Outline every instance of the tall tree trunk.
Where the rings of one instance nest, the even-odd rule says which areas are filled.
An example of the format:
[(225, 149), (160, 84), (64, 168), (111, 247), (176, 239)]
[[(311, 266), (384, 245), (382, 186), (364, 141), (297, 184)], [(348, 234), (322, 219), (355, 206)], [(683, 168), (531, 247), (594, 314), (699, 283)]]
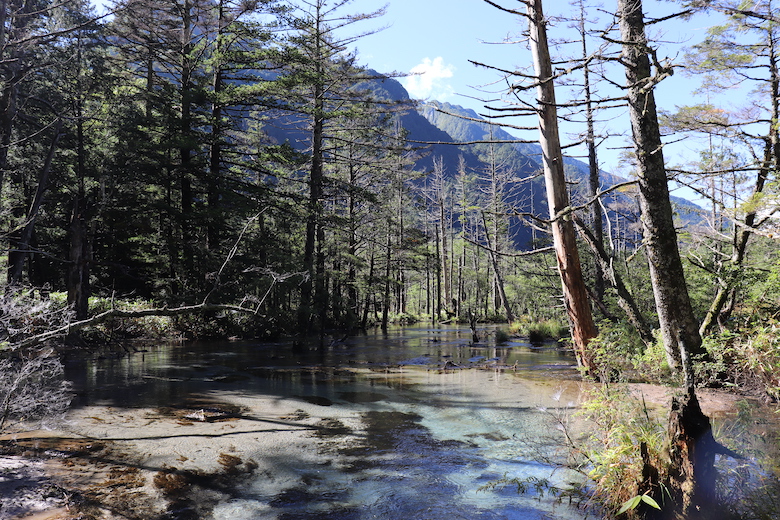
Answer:
[(76, 320), (83, 320), (88, 317), (90, 289), (90, 265), (92, 253), (87, 216), (88, 207), (84, 190), (80, 189), (78, 194), (74, 199), (70, 227), (70, 244), (69, 265), (67, 282), (68, 294), (68, 303), (73, 306)]
[(489, 255), (493, 269), (495, 278), (495, 288), (498, 293), (499, 299), (505, 311), (506, 320), (511, 323), (515, 319), (513, 314), (505, 292), (504, 282), (499, 265), (498, 259), (498, 255), (491, 240), (486, 221), (484, 211), (481, 213), (483, 226), (485, 231)]
[(387, 227), (385, 259), (384, 287), (383, 294), (381, 329), (387, 331), (389, 319), (389, 313), (391, 290), (391, 273), (392, 251), (392, 240), (391, 223), (388, 219)]
[(319, 11), (322, 6), (317, 2), (317, 13), (315, 21), (315, 32), (313, 36), (315, 61), (314, 66), (315, 79), (312, 91), (311, 162), (309, 176), (309, 199), (308, 203), (306, 233), (304, 249), (303, 268), (310, 278), (302, 284), (301, 303), (299, 314), (299, 322), (303, 330), (310, 331), (312, 324), (312, 313), (323, 296), (319, 292), (321, 285), (317, 280), (318, 260), (316, 256), (316, 247), (317, 237), (322, 235), (320, 232), (322, 212), (322, 203), (324, 176), (325, 89), (322, 78), (324, 65), (322, 59), (323, 34), (321, 28), (322, 18)]
[(370, 310), (373, 292), (375, 264), (375, 255), (373, 247), (372, 247), (370, 252), (369, 263), (367, 278), (367, 288), (365, 296), (362, 316), (361, 321), (361, 325), (363, 329), (366, 329), (368, 324), (369, 310)]
[(641, 0), (618, 0), (621, 37), (623, 43), (622, 58), (625, 68), (628, 90), (628, 102), (639, 173), (639, 198), (644, 236), (654, 297), (668, 362), (671, 367), (676, 368), (680, 365), (680, 341), (685, 344), (690, 354), (703, 355), (702, 342), (688, 293), (677, 241), (662, 149), (662, 144), (653, 91), (656, 83), (664, 76), (672, 72), (660, 69), (656, 78), (652, 75)]
[(587, 370), (592, 368), (591, 356), (588, 350), (588, 342), (597, 335), (582, 274), (574, 228), (570, 216), (566, 214), (570, 207), (564, 172), (564, 167), (557, 122), (557, 111), (552, 70), (546, 32), (546, 22), (544, 18), (541, 0), (531, 0), (527, 3), (528, 9), (531, 48), (534, 60), (534, 68), (537, 81), (537, 109), (539, 117), (540, 144), (542, 148), (544, 173), (554, 244), (563, 290), (565, 306), (572, 326), (572, 337), (579, 364)]
[[(89, 309), (88, 303), (91, 290), (89, 280), (90, 276), (91, 248), (89, 232), (88, 210), (89, 206), (86, 193), (85, 183), (86, 175), (86, 148), (84, 132), (83, 103), (81, 83), (79, 76), (76, 102), (77, 158), (77, 169), (76, 173), (78, 186), (77, 193), (74, 198), (70, 226), (70, 242), (69, 265), (67, 277), (68, 302), (73, 308), (76, 320), (83, 320), (87, 318)], [(81, 38), (78, 40), (78, 67), (82, 66), (81, 47)]]
[(441, 253), (439, 235), (439, 226), (434, 224), (435, 233), (436, 255), (435, 253), (436, 262), (435, 275), (436, 279), (435, 298), (435, 322), (441, 319), (443, 309), (444, 309), (442, 301), (442, 268)]
[(39, 177), (35, 195), (26, 216), (24, 225), (11, 241), (11, 248), (9, 252), (8, 284), (13, 285), (21, 283), (25, 263), (29, 255), (36, 220), (48, 189), (52, 163), (59, 141), (62, 135), (62, 120), (58, 120), (50, 147)]
[(439, 202), (440, 216), (439, 214), (441, 249), (441, 267), (443, 287), (443, 292), (442, 299), (445, 311), (448, 315), (453, 311), (450, 306), (452, 293), (451, 282), (451, 272), (450, 268), (448, 239), (449, 229), (447, 229), (447, 224), (443, 197)]
[(5, 175), (8, 167), (8, 155), (12, 140), (12, 135), (18, 112), (18, 103), (19, 83), (31, 72), (26, 65), (27, 58), (24, 48), (24, 42), (30, 35), (31, 27), (35, 27), (36, 18), (34, 13), (40, 6), (34, 2), (9, 2), (9, 0), (3, 0), (0, 4), (0, 60), (3, 64), (0, 80), (0, 197), (2, 197), (6, 179)]
[(179, 173), (181, 204), (182, 254), (186, 275), (191, 275), (195, 265), (194, 255), (195, 249), (192, 223), (193, 203), (194, 196), (192, 188), (192, 157), (193, 151), (191, 142), (192, 136), (192, 81), (193, 67), (191, 62), (193, 47), (191, 37), (193, 29), (192, 25), (190, 0), (186, 0), (183, 7), (181, 53), (181, 76), (180, 80), (181, 114), (180, 128), (182, 144), (179, 149), (181, 169)]
[[(585, 63), (583, 70), (583, 85), (585, 98), (586, 120), (587, 126), (586, 141), (588, 152), (589, 178), (589, 196), (593, 199), (590, 205), (591, 227), (595, 241), (603, 247), (603, 224), (600, 202), (595, 200), (600, 188), (600, 179), (594, 123), (595, 118), (590, 80), (590, 66), (588, 61), (588, 55), (585, 10), (584, 0), (580, 5), (580, 14), (579, 27), (582, 49), (582, 58)], [(605, 287), (604, 272), (600, 261), (596, 261), (594, 268), (594, 292), (597, 299), (603, 303)]]
[(212, 131), (209, 155), (209, 176), (207, 186), (207, 202), (208, 208), (206, 242), (207, 249), (211, 251), (217, 251), (219, 246), (220, 227), (218, 223), (223, 221), (219, 214), (219, 183), (222, 165), (223, 125), (222, 120), (223, 115), (222, 94), (224, 87), (224, 66), (222, 62), (223, 56), (223, 28), (228, 22), (225, 18), (225, 11), (224, 0), (219, 0), (217, 8), (218, 14), (217, 22), (216, 51), (218, 61), (215, 65), (213, 80), (213, 93), (214, 99), (212, 105)]
[[(356, 262), (358, 250), (358, 222), (357, 207), (355, 197), (353, 190), (349, 190), (347, 195), (348, 199), (348, 217), (347, 219), (349, 228), (348, 233), (347, 260), (348, 264), (346, 285), (347, 284), (347, 309), (349, 325), (353, 326), (357, 316), (358, 310), (357, 267)], [(357, 186), (357, 166), (351, 159), (349, 164), (350, 180), (350, 186)]]

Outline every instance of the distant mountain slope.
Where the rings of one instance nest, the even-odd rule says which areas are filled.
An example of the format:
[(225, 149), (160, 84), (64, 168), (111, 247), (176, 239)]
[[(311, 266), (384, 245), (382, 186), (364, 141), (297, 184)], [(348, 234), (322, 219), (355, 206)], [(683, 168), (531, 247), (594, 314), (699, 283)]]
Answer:
[[(422, 114), (434, 125), (448, 134), (456, 141), (467, 142), (493, 139), (499, 141), (510, 141), (518, 139), (499, 127), (490, 124), (474, 111), (460, 106), (434, 101), (430, 101), (419, 106), (418, 111)], [(525, 175), (541, 170), (540, 160), (542, 153), (540, 145), (532, 143), (495, 144), (502, 157), (507, 157), (518, 173)], [(701, 222), (701, 207), (682, 197), (670, 196), (681, 225), (697, 224)], [(590, 173), (589, 165), (585, 162), (575, 158), (564, 156), (564, 161), (567, 177), (571, 182), (578, 183), (582, 186), (587, 186)], [(602, 188), (607, 188), (628, 180), (600, 170), (599, 175)], [(469, 145), (480, 159), (485, 161), (488, 145)]]
[[(545, 189), (540, 166), (541, 147), (534, 143), (511, 143), (505, 141), (517, 141), (515, 137), (499, 127), (491, 125), (472, 110), (447, 103), (430, 101), (405, 110), (401, 116), (401, 122), (414, 146), (419, 147), (421, 156), (414, 165), (418, 171), (428, 173), (432, 171), (435, 158), (441, 158), (446, 174), (454, 178), (462, 161), (470, 172), (483, 179), (482, 191), (491, 162), (503, 170), (513, 172), (516, 179), (527, 179), (515, 182), (507, 193), (505, 203), (511, 210), (523, 213), (530, 213), (544, 217), (548, 215)], [(388, 105), (412, 101), (400, 82), (368, 69), (367, 76), (372, 77), (359, 85), (371, 91), (375, 99), (388, 101)], [(271, 122), (267, 127), (268, 135), (278, 142), (287, 141), (299, 148), (305, 148), (308, 139), (302, 121), (290, 116), (281, 116), (279, 120)], [(564, 160), (569, 180), (586, 187), (590, 170), (586, 162), (566, 156)], [(510, 225), (510, 235), (516, 246), (522, 248), (527, 247), (532, 236), (531, 229), (514, 217)], [(672, 197), (679, 210), (679, 214), (689, 221), (698, 219), (698, 206), (684, 199)], [(601, 171), (600, 176), (603, 187), (609, 187), (624, 180)], [(629, 207), (635, 207), (634, 199), (626, 194), (616, 193), (613, 197)], [(503, 142), (488, 144), (490, 140)]]

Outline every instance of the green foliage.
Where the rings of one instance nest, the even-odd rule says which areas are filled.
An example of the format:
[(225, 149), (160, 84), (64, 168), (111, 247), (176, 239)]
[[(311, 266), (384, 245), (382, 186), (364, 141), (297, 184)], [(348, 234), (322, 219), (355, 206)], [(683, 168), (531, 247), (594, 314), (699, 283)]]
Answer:
[(588, 343), (588, 347), (592, 355), (594, 364), (599, 372), (599, 380), (603, 381), (622, 380), (630, 379), (633, 374), (629, 373), (635, 368), (635, 362), (645, 350), (645, 346), (633, 328), (623, 322), (615, 323), (603, 321), (598, 324), (599, 335)]
[(732, 384), (748, 391), (759, 392), (775, 400), (780, 400), (780, 321), (770, 320), (761, 324), (753, 324), (738, 331), (724, 331), (704, 338), (704, 345), (712, 361), (708, 363), (698, 363), (698, 377), (705, 382)]
[(634, 360), (635, 368), (641, 379), (649, 382), (662, 383), (676, 382), (674, 374), (668, 364), (665, 347), (659, 330), (654, 331), (655, 340), (652, 344), (647, 346), (639, 357)]
[(650, 345), (645, 345), (634, 328), (624, 322), (615, 323), (605, 321), (598, 323), (599, 335), (589, 343), (597, 373), (596, 375), (600, 381), (633, 381), (668, 382), (673, 378), (667, 362), (665, 350), (660, 335), (660, 331), (655, 331), (656, 341)]
[(507, 343), (510, 339), (510, 333), (506, 330), (502, 328), (498, 328), (495, 332), (495, 338), (496, 344), (500, 345)]
[(527, 336), (531, 342), (540, 342), (554, 340), (560, 340), (569, 336), (569, 329), (567, 325), (556, 319), (537, 319), (528, 315), (523, 315), (516, 318), (516, 320), (510, 324), (509, 330), (510, 334), (520, 336)]
[[(83, 331), (85, 337), (90, 338), (115, 339), (142, 338), (146, 339), (159, 338), (171, 339), (181, 336), (181, 329), (176, 326), (174, 318), (163, 316), (146, 316), (139, 318), (113, 318)], [(94, 315), (113, 309), (133, 311), (155, 308), (156, 306), (152, 301), (140, 299), (118, 299), (99, 297), (91, 297), (89, 301), (90, 313)], [(65, 296), (63, 292), (58, 294)]]
[(753, 256), (762, 261), (755, 268), (748, 271), (743, 282), (740, 287), (744, 295), (744, 302), (740, 314), (745, 323), (762, 321), (768, 317), (777, 318), (780, 314), (780, 252), (777, 247), (777, 240), (757, 239), (753, 247)]
[(401, 313), (399, 314), (395, 314), (389, 317), (391, 322), (400, 325), (413, 325), (419, 321), (419, 317), (408, 313)]
[(620, 515), (629, 511), (635, 510), (642, 502), (656, 509), (661, 510), (661, 508), (655, 500), (646, 494), (638, 495), (630, 499), (623, 504), (618, 511), (616, 515)]
[(594, 426), (581, 451), (588, 462), (588, 476), (594, 483), (594, 497), (603, 503), (607, 509), (617, 514), (634, 509), (642, 502), (655, 506), (637, 494), (637, 486), (642, 478), (643, 462), (639, 446), (646, 445), (650, 463), (657, 468), (664, 468), (665, 425), (649, 411), (644, 400), (635, 397), (625, 385), (600, 385), (590, 389), (579, 413)]

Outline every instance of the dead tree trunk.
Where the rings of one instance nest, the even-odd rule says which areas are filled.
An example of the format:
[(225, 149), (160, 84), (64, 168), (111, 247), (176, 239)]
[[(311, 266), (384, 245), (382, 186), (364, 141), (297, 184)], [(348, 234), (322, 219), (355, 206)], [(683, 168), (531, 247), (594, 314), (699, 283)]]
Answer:
[(695, 520), (727, 519), (731, 517), (719, 502), (716, 491), (717, 472), (714, 466), (716, 453), (738, 459), (742, 459), (740, 455), (722, 446), (714, 438), (709, 417), (703, 413), (695, 393), (694, 378), (689, 356), (680, 330), (680, 357), (687, 391), (684, 396), (673, 398), (668, 422), (669, 462), (667, 485), (674, 507), (672, 518)]
[(668, 426), (670, 466), (669, 471), (669, 489), (676, 503), (678, 513), (684, 518), (689, 519), (710, 517), (705, 511), (712, 511), (711, 506), (716, 503), (714, 462), (717, 444), (713, 437), (709, 418), (702, 412), (695, 392), (691, 389), (686, 395), (672, 400)]
[[(491, 240), (485, 217), (484, 210), (481, 213), (483, 227), (485, 231), (485, 235), (488, 247), (488, 251), (495, 277), (495, 284), (501, 304), (505, 311), (506, 317), (508, 324), (515, 320), (508, 299), (506, 295), (503, 277), (499, 266), (497, 250)], [(496, 244), (498, 241), (497, 232), (494, 236), (496, 237)]]
[(544, 173), (554, 244), (560, 277), (562, 282), (565, 306), (572, 326), (572, 337), (579, 364), (587, 370), (591, 368), (591, 359), (587, 347), (588, 342), (598, 334), (593, 320), (581, 269), (574, 228), (569, 214), (570, 206), (564, 173), (564, 167), (558, 129), (556, 103), (552, 69), (547, 40), (546, 27), (541, 0), (531, 0), (527, 2), (528, 10), (531, 49), (534, 59), (534, 67), (537, 84), (537, 107), (539, 122), (540, 144), (542, 148)]

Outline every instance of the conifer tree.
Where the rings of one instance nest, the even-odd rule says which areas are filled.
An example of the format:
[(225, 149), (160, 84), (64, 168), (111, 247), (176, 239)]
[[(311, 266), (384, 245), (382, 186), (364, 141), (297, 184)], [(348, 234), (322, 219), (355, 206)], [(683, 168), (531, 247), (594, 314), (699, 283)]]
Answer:
[(299, 321), (302, 330), (322, 329), (327, 318), (328, 302), (326, 287), (325, 256), (326, 252), (325, 190), (328, 183), (326, 165), (334, 159), (330, 149), (330, 124), (347, 116), (366, 95), (366, 91), (356, 87), (359, 83), (373, 77), (356, 66), (351, 45), (371, 31), (349, 36), (340, 35), (354, 24), (382, 16), (383, 9), (368, 13), (346, 15), (343, 11), (350, 1), (302, 0), (290, 14), (288, 23), (291, 29), (287, 44), (277, 59), (281, 69), (275, 84), (290, 95), (281, 98), (280, 110), (291, 114), (291, 120), (296, 122), (303, 117), (306, 122), (306, 145), (308, 158), (305, 219), (306, 225), (302, 261), (302, 268), (308, 277), (301, 286)]
[[(702, 77), (702, 87), (697, 92), (707, 96), (707, 101), (693, 106), (680, 107), (667, 121), (671, 131), (708, 135), (709, 149), (704, 152), (699, 171), (679, 171), (703, 197), (709, 198), (715, 214), (737, 222), (731, 229), (731, 239), (724, 250), (716, 245), (720, 243), (719, 234), (727, 232), (714, 222), (713, 234), (718, 253), (711, 266), (699, 262), (700, 267), (716, 273), (717, 289), (700, 327), (701, 335), (711, 332), (715, 325), (725, 324), (737, 302), (750, 240), (772, 217), (773, 185), (780, 167), (780, 129), (777, 123), (780, 118), (780, 57), (777, 46), (780, 41), (780, 19), (776, 15), (776, 1), (768, 0), (750, 3), (721, 0), (707, 3), (707, 8), (727, 16), (725, 24), (710, 28), (704, 41), (692, 47), (686, 59), (686, 71), (694, 77)], [(748, 92), (745, 105), (736, 104), (731, 96), (725, 104), (715, 103), (720, 94), (731, 91)], [(727, 150), (718, 150), (717, 142), (722, 142)]]

